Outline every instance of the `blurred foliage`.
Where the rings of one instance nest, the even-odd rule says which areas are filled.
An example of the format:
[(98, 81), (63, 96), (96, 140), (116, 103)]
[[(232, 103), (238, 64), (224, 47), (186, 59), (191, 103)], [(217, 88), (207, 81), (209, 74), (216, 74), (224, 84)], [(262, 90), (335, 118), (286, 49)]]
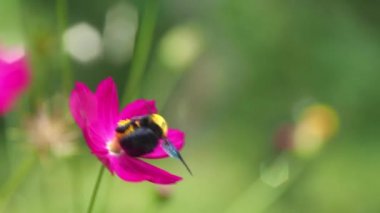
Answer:
[[(297, 124), (299, 112), (310, 103), (325, 103), (336, 112), (340, 120), (340, 130), (314, 157), (307, 159), (290, 154), (285, 155), (289, 169), (289, 181), (278, 187), (271, 188), (258, 184), (263, 193), (252, 197), (252, 202), (241, 202), (240, 212), (259, 212), (252, 203), (268, 204), (263, 210), (270, 212), (380, 212), (378, 201), (380, 190), (378, 163), (380, 159), (379, 151), (380, 100), (378, 84), (380, 63), (379, 3), (375, 1), (299, 1), (262, 0), (182, 1), (166, 0), (160, 2), (152, 46), (141, 87), (141, 97), (156, 99), (172, 127), (184, 129), (187, 134), (187, 144), (183, 154), (195, 174), (191, 178), (177, 161), (170, 159), (160, 161), (158, 165), (184, 177), (184, 181), (171, 187), (168, 199), (160, 199), (163, 193), (150, 183), (135, 184), (127, 183), (107, 174), (102, 184), (94, 212), (216, 212), (233, 211), (232, 206), (239, 205), (243, 195), (250, 201), (250, 193), (255, 191), (263, 164), (269, 165), (285, 151), (278, 150), (274, 143), (275, 133), (285, 123)], [(62, 52), (57, 3), (64, 1), (68, 5), (64, 24), (71, 27), (84, 22), (93, 27), (100, 36), (104, 36), (107, 12), (112, 8), (125, 5), (138, 11), (140, 21), (144, 1), (56, 0), (0, 0), (0, 43), (26, 45), (33, 68), (32, 89), (16, 109), (6, 117), (11, 162), (1, 176), (5, 176), (31, 154), (24, 124), (25, 118), (38, 111), (39, 105), (59, 94), (67, 94), (71, 89), (64, 86), (65, 72), (72, 72), (71, 80), (86, 82), (93, 89), (105, 76), (112, 76), (118, 84), (119, 94), (123, 95), (125, 83), (131, 66), (131, 57), (120, 63), (114, 63), (104, 50), (94, 61), (83, 63)], [(74, 156), (62, 159), (52, 156), (39, 157), (38, 163), (13, 195), (6, 208), (6, 212), (83, 212), (87, 206), (99, 163), (89, 152), (80, 138), (80, 150)], [(191, 59), (178, 59), (181, 64), (168, 62), (168, 56), (177, 63), (177, 57), (182, 57), (185, 46), (196, 47)], [(184, 29), (191, 39), (172, 38), (177, 29)], [(168, 39), (183, 43), (168, 47)], [(66, 109), (67, 103), (63, 102), (60, 106)]]

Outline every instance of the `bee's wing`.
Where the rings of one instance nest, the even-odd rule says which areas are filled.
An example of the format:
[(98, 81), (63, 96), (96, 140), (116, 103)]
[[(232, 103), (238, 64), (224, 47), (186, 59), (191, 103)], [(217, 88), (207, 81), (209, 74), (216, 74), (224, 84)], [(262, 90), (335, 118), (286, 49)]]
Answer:
[(164, 139), (164, 143), (162, 143), (162, 146), (165, 151), (169, 156), (177, 159), (181, 161), (184, 165), (190, 174), (192, 175), (192, 173), (190, 169), (184, 160), (179, 152), (176, 148), (171, 142), (166, 139)]

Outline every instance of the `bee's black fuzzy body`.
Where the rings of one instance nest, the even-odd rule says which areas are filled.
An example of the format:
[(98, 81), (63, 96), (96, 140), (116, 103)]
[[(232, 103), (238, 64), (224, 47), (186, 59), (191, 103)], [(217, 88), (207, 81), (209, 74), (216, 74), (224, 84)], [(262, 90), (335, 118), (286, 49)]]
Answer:
[(120, 140), (120, 144), (124, 151), (129, 155), (133, 157), (138, 157), (149, 153), (153, 151), (158, 144), (159, 140), (159, 138), (154, 133), (151, 129), (144, 127), (140, 127), (130, 134), (125, 136)]
[(116, 128), (116, 132), (122, 135), (119, 140), (121, 148), (128, 154), (133, 157), (138, 157), (150, 153), (158, 146), (160, 138), (164, 137), (164, 132), (165, 130), (163, 124), (157, 123), (157, 119), (154, 119), (153, 115), (148, 115), (137, 118), (132, 119), (128, 122), (122, 125), (120, 125)]

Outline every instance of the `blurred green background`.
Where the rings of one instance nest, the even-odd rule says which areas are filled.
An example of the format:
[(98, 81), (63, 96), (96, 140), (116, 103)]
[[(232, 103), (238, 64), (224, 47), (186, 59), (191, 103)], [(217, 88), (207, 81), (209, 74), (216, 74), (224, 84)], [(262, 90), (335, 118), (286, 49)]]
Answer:
[[(379, 150), (380, 100), (378, 82), (380, 78), (380, 52), (379, 3), (374, 1), (291, 1), (269, 0), (202, 1), (148, 0), (143, 1), (57, 0), (0, 0), (0, 43), (8, 45), (24, 45), (31, 63), (33, 79), (30, 90), (6, 118), (7, 145), (9, 149), (10, 162), (0, 170), (3, 183), (21, 168), (25, 173), (20, 180), (13, 182), (2, 199), (6, 203), (3, 212), (85, 212), (100, 163), (89, 152), (77, 127), (73, 124), (67, 108), (67, 95), (76, 80), (84, 82), (93, 89), (105, 77), (112, 76), (118, 84), (120, 97), (128, 96), (124, 89), (133, 63), (137, 32), (143, 32), (141, 23), (146, 19), (150, 20), (145, 27), (153, 29), (152, 40), (144, 47), (148, 57), (140, 70), (144, 71), (141, 82), (137, 84), (138, 97), (156, 99), (159, 107), (171, 126), (186, 131), (187, 144), (182, 152), (195, 176), (190, 176), (178, 161), (169, 159), (151, 162), (169, 171), (184, 177), (183, 181), (168, 188), (158, 187), (149, 183), (127, 183), (107, 173), (101, 185), (94, 212), (321, 212), (380, 212)], [(315, 103), (322, 103), (338, 116), (340, 126), (321, 148), (311, 153), (301, 154), (288, 149), (278, 149), (279, 132), (285, 124), (295, 128), (302, 122), (302, 110)], [(38, 135), (29, 133), (42, 104), (46, 105), (52, 122), (57, 122), (67, 131), (73, 133), (76, 153), (64, 157), (50, 152), (38, 152), (35, 160), (32, 140), (40, 140)], [(58, 141), (64, 136), (58, 134), (49, 136)], [(39, 131), (50, 131), (48, 127)]]

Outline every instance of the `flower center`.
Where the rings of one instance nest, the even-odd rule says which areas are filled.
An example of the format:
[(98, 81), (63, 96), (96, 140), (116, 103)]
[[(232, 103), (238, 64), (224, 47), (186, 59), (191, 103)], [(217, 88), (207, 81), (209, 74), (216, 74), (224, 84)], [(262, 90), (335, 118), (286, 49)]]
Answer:
[(107, 148), (110, 153), (111, 151), (111, 154), (115, 154), (117, 155), (121, 153), (122, 151), (122, 149), (118, 140), (116, 139), (114, 139), (110, 141), (107, 144)]

